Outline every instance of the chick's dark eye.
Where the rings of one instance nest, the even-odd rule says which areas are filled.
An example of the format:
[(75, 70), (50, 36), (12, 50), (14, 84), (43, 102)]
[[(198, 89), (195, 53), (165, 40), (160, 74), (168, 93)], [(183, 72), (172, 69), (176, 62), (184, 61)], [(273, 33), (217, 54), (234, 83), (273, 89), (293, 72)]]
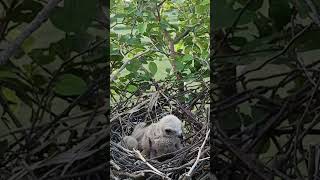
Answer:
[(165, 129), (165, 131), (168, 135), (169, 134), (173, 131), (169, 129)]

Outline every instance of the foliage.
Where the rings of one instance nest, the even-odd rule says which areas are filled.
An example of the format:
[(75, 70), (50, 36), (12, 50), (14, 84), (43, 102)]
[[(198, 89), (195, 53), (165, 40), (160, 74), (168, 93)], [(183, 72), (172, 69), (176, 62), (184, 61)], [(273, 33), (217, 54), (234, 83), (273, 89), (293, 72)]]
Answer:
[[(111, 6), (111, 47), (110, 51), (111, 57), (111, 67), (113, 72), (121, 71), (110, 86), (114, 93), (121, 94), (120, 89), (126, 89), (131, 93), (133, 88), (141, 91), (149, 90), (152, 85), (152, 80), (163, 81), (173, 81), (191, 82), (198, 78), (197, 80), (208, 79), (209, 42), (209, 1), (195, 0), (155, 1), (145, 1), (139, 0), (125, 1), (113, 0)], [(147, 51), (146, 53), (134, 59), (135, 55)], [(132, 87), (134, 86), (138, 87), (143, 84), (146, 86), (141, 89)], [(126, 67), (122, 70), (123, 66)]]

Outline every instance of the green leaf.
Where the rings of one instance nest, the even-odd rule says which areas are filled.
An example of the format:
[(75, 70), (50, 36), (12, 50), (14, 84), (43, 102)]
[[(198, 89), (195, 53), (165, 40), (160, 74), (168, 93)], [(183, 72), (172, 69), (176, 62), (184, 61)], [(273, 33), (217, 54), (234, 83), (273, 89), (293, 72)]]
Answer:
[(117, 62), (122, 60), (123, 58), (123, 56), (121, 55), (110, 55), (110, 61), (113, 62)]
[(28, 86), (28, 85), (16, 78), (13, 82), (11, 79), (7, 80), (3, 80), (2, 82), (2, 86), (12, 90), (13, 91), (14, 91), (17, 96), (21, 100), (25, 103), (29, 105), (31, 105), (32, 100), (27, 93), (32, 91), (32, 88)]
[(133, 37), (129, 39), (125, 42), (129, 44), (128, 45), (134, 46), (137, 47), (143, 47), (141, 43), (141, 42), (140, 38)]
[(89, 26), (95, 15), (98, 10), (97, 9), (97, 0), (84, 1), (80, 0), (66, 0), (68, 1), (64, 1), (64, 6), (61, 8), (57, 8), (50, 17), (50, 19), (55, 26), (60, 29), (68, 33), (73, 32), (82, 32), (86, 30)]
[(199, 4), (201, 5), (197, 5), (195, 8), (195, 10), (196, 14), (200, 14), (204, 12), (209, 11), (210, 8), (211, 7), (206, 4)]
[(138, 89), (136, 86), (132, 85), (128, 85), (127, 90), (129, 92), (133, 93), (137, 91)]
[(189, 54), (185, 55), (184, 55), (182, 59), (183, 62), (187, 62), (193, 60), (193, 56)]
[(36, 70), (37, 66), (36, 68), (36, 65), (32, 64), (23, 64), (22, 66), (27, 73), (28, 74), (33, 74)]
[(179, 61), (176, 61), (174, 62), (176, 66), (176, 70), (182, 72), (184, 68), (184, 64), (183, 63)]
[(12, 90), (8, 88), (3, 87), (2, 92), (3, 90), (3, 95), (5, 96), (7, 100), (11, 102), (18, 103), (19, 99), (16, 95), (16, 93)]
[(169, 28), (169, 23), (166, 21), (162, 20), (160, 23), (160, 27), (164, 30), (167, 30), (165, 29)]
[(155, 75), (157, 71), (157, 67), (156, 63), (152, 62), (150, 62), (148, 66), (150, 71), (152, 75)]
[(129, 71), (134, 72), (138, 71), (140, 68), (142, 63), (137, 59), (135, 59), (131, 60), (126, 66), (126, 69)]
[(10, 71), (2, 70), (0, 70), (0, 79), (3, 78), (15, 78), (18, 76), (16, 74)]
[(7, 100), (9, 103), (10, 108), (14, 110), (15, 112), (19, 106), (20, 100), (16, 94), (16, 92), (8, 88), (3, 87), (2, 90), (4, 96)]
[(55, 60), (55, 56), (52, 52), (51, 50), (51, 52), (49, 51), (48, 53), (47, 49), (35, 49), (31, 50), (32, 51), (27, 54), (36, 62), (36, 63), (40, 65), (44, 65), (49, 64)]
[(58, 83), (57, 81), (54, 88), (54, 92), (60, 95), (65, 96), (74, 96), (83, 94), (87, 89), (87, 85), (85, 81), (81, 78), (72, 74), (65, 74), (61, 76), (60, 75)]
[(137, 27), (138, 30), (142, 35), (145, 31), (146, 33), (146, 31), (148, 24), (149, 23), (143, 22), (145, 23), (140, 23)]
[[(226, 0), (218, 0), (213, 3), (214, 10), (211, 15), (213, 18), (212, 22), (214, 22), (214, 26), (216, 30), (217, 29), (228, 27), (232, 27), (231, 26), (235, 19), (239, 14), (241, 10), (241, 9), (234, 10), (231, 3), (230, 5)], [(244, 12), (240, 18), (238, 25), (242, 25), (251, 22), (255, 15), (252, 11), (248, 11), (248, 10)]]
[[(19, 58), (25, 53), (28, 52), (30, 52), (32, 48), (35, 43), (35, 39), (33, 35), (30, 36), (26, 39), (24, 41), (21, 46), (21, 48), (20, 52), (18, 51), (19, 54), (15, 55), (18, 59)], [(15, 29), (10, 30), (6, 37), (9, 41), (14, 41), (22, 32), (23, 31), (17, 28), (13, 28)]]

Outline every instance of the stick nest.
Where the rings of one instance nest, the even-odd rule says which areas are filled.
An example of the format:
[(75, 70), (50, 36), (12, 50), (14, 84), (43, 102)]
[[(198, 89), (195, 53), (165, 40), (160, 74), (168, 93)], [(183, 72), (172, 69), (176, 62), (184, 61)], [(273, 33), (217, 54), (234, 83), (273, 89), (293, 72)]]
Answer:
[[(111, 117), (111, 137), (110, 150), (111, 162), (110, 171), (112, 179), (187, 179), (191, 178), (200, 179), (207, 179), (209, 175), (209, 156), (210, 149), (209, 142), (208, 107), (209, 98), (205, 98), (208, 92), (206, 88), (201, 88), (186, 90), (181, 93), (174, 89), (166, 89), (158, 87), (156, 91), (144, 93), (143, 95), (139, 95), (134, 98), (124, 98), (116, 102), (111, 105), (112, 110)], [(155, 159), (145, 159), (141, 155), (139, 151), (131, 151), (123, 147), (118, 144), (123, 137), (131, 134), (135, 126), (141, 122), (152, 123), (157, 121), (167, 114), (173, 114), (183, 121), (184, 134), (185, 138), (183, 143), (185, 147), (173, 153), (161, 156), (162, 162)], [(189, 97), (188, 103), (181, 103), (181, 101), (186, 102)]]

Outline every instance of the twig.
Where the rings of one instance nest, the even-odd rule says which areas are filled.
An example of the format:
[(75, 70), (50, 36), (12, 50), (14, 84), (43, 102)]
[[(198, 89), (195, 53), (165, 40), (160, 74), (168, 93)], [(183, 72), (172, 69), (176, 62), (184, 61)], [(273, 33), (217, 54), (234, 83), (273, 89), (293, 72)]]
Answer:
[(61, 0), (50, 0), (46, 6), (42, 9), (32, 21), (23, 31), (12, 43), (8, 45), (7, 49), (4, 50), (0, 52), (0, 64), (5, 64), (9, 59), (21, 45), (33, 32), (39, 28), (44, 21), (48, 18), (50, 13), (56, 6)]
[(141, 159), (142, 161), (146, 163), (146, 165), (152, 169), (153, 170), (153, 174), (154, 173), (169, 180), (171, 180), (171, 178), (167, 177), (167, 175), (163, 173), (154, 167), (149, 163), (147, 162), (145, 158), (144, 158), (140, 152), (140, 151), (134, 149), (135, 154), (136, 152), (137, 157)]
[(272, 62), (278, 58), (282, 55), (286, 53), (289, 49), (295, 42), (298, 38), (302, 36), (313, 24), (312, 23), (303, 29), (293, 37), (283, 49), (267, 60), (259, 66), (253, 69), (247, 71), (240, 75), (239, 78), (240, 79), (244, 77), (245, 77), (245, 75), (249, 74), (249, 73), (257, 71), (261, 69), (268, 64)]
[[(137, 172), (139, 173), (135, 172), (134, 174), (126, 172), (115, 171), (114, 174), (115, 174), (119, 177), (124, 176), (134, 179), (139, 179), (144, 178), (145, 175), (144, 172)], [(115, 178), (117, 178), (116, 176)]]
[(110, 163), (115, 169), (119, 171), (121, 168), (118, 166), (120, 165), (118, 165), (112, 160), (111, 159)]
[(186, 175), (188, 177), (192, 176), (191, 175), (191, 174), (195, 168), (198, 163), (199, 163), (202, 150), (203, 149), (205, 145), (207, 140), (210, 133), (210, 129), (209, 129), (206, 134), (205, 138), (198, 152), (198, 154), (195, 162), (189, 171)]
[(252, 141), (253, 142), (248, 143), (248, 144), (243, 146), (242, 149), (246, 152), (247, 152), (253, 148), (262, 138), (266, 136), (267, 132), (271, 130), (270, 129), (276, 125), (280, 124), (282, 121), (283, 117), (285, 117), (287, 113), (289, 113), (287, 109), (288, 107), (289, 102), (287, 101), (286, 101), (279, 111), (270, 118), (259, 131), (256, 136)]
[(215, 127), (217, 128), (217, 132), (218, 132), (220, 136), (218, 136), (222, 143), (225, 144), (227, 149), (231, 152), (243, 163), (253, 172), (262, 179), (266, 180), (270, 180), (270, 177), (266, 174), (269, 172), (265, 172), (264, 168), (265, 168), (258, 160), (254, 159), (253, 159), (245, 153), (240, 149), (236, 147), (233, 143), (231, 143), (229, 139), (222, 129), (221, 128), (217, 121), (215, 121)]
[(314, 85), (312, 86), (316, 86), (316, 84), (312, 79), (306, 69), (305, 65), (302, 60), (298, 59), (300, 58), (298, 56), (296, 59), (297, 62), (301, 67), (307, 78), (310, 82), (312, 84)]
[(116, 79), (118, 75), (130, 62), (131, 61), (134, 59), (138, 58), (142, 56), (150, 51), (150, 49), (148, 49), (144, 51), (143, 52), (136, 55), (132, 58), (126, 60), (123, 64), (119, 69), (119, 70), (115, 72), (115, 73), (111, 75), (110, 80), (110, 82), (112, 82)]
[(231, 26), (224, 37), (223, 37), (222, 41), (218, 44), (217, 48), (217, 52), (216, 50), (212, 55), (212, 56), (216, 56), (217, 53), (220, 48), (224, 46), (223, 45), (227, 42), (226, 41), (231, 33), (232, 33), (239, 22), (241, 18), (241, 17), (247, 9), (253, 0), (249, 0), (244, 6), (239, 13), (233, 22)]

